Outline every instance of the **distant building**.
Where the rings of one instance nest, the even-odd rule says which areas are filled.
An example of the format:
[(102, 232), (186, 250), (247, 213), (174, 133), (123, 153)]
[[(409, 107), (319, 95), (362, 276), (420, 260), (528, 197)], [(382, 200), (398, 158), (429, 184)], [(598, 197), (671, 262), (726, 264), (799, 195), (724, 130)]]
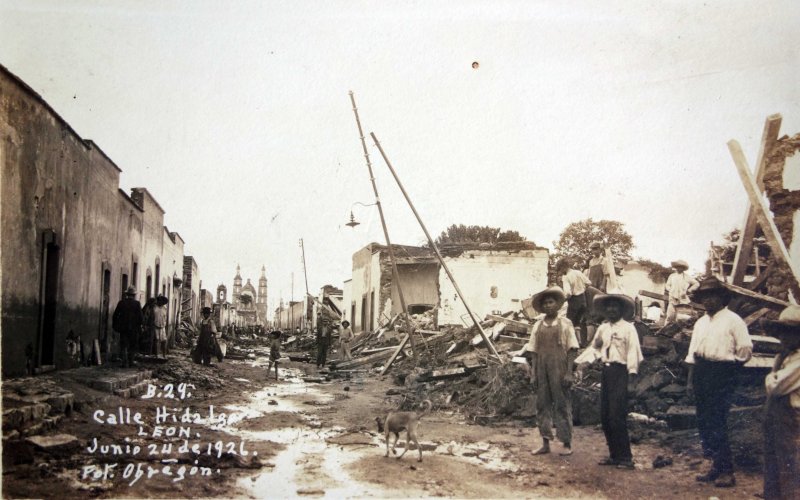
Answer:
[(267, 325), (267, 309), (268, 287), (266, 275), (266, 269), (263, 265), (257, 291), (249, 278), (243, 286), (240, 266), (237, 264), (236, 273), (233, 283), (233, 289), (232, 306), (236, 311), (238, 320), (241, 326), (259, 325)]

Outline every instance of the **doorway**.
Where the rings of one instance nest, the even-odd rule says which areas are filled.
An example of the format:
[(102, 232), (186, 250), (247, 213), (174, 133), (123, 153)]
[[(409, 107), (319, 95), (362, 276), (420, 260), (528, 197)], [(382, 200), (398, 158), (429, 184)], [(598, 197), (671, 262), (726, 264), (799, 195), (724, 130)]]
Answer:
[(42, 275), (42, 285), (40, 295), (40, 330), (39, 335), (37, 367), (41, 368), (54, 366), (56, 315), (58, 303), (58, 282), (60, 255), (60, 248), (56, 243), (55, 234), (52, 230), (44, 234), (43, 242)]

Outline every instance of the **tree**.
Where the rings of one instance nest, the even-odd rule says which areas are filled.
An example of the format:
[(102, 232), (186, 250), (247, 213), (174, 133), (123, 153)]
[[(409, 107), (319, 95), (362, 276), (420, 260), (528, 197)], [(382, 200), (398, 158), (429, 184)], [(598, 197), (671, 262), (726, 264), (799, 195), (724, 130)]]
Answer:
[(632, 237), (624, 228), (624, 224), (617, 221), (609, 220), (594, 221), (590, 218), (585, 220), (569, 224), (561, 233), (558, 241), (553, 242), (554, 252), (553, 256), (555, 260), (567, 257), (583, 266), (591, 258), (590, 244), (595, 241), (603, 243), (605, 248), (609, 248), (615, 261), (626, 260), (631, 260), (630, 252), (634, 248)]
[(526, 241), (527, 240), (516, 231), (507, 230), (503, 232), (500, 228), (472, 225), (468, 226), (461, 224), (459, 225), (453, 224), (444, 231), (436, 238), (435, 242), (437, 246), (445, 244), (480, 243), (488, 243), (492, 244), (502, 242)]

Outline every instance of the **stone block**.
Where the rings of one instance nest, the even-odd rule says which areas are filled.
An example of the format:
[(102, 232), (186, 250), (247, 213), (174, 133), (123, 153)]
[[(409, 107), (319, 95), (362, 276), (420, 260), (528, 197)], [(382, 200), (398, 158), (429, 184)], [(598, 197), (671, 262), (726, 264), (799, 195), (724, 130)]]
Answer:
[(73, 408), (74, 402), (74, 395), (71, 393), (64, 393), (51, 396), (45, 401), (51, 406), (50, 414), (70, 414)]
[(114, 391), (114, 394), (119, 397), (124, 398), (130, 398), (131, 393), (131, 389), (130, 388), (127, 388), (123, 389), (118, 389)]
[(633, 393), (638, 397), (642, 396), (648, 392), (657, 390), (669, 384), (674, 380), (671, 374), (665, 370), (644, 376), (637, 382)]
[(695, 428), (697, 424), (695, 407), (689, 406), (676, 406), (678, 405), (670, 407), (667, 411), (666, 416), (667, 424), (671, 430), (682, 430)]
[(111, 379), (96, 379), (91, 382), (91, 387), (99, 390), (104, 392), (113, 393), (118, 387), (118, 381)]
[(57, 434), (55, 435), (42, 436), (42, 435), (28, 437), (26, 441), (34, 445), (34, 448), (49, 452), (63, 452), (73, 450), (79, 448), (80, 444), (76, 436), (65, 434)]
[(574, 390), (572, 394), (573, 418), (574, 425), (594, 425), (600, 423), (600, 390), (595, 390), (586, 391), (580, 390)]

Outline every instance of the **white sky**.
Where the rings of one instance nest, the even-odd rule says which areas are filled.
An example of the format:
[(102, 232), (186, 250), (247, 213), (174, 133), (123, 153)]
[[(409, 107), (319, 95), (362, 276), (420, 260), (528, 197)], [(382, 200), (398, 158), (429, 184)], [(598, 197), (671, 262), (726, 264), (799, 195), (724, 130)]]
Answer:
[[(353, 202), (374, 202), (347, 91), (354, 90), (365, 132), (375, 132), (433, 235), (454, 223), (489, 225), (515, 230), (548, 248), (567, 224), (586, 218), (621, 220), (634, 239), (634, 255), (666, 263), (680, 257), (701, 270), (710, 241), (741, 223), (747, 200), (725, 143), (738, 139), (753, 166), (766, 116), (777, 112), (783, 115), (781, 135), (800, 132), (800, 3), (796, 1), (521, 2), (308, 2), (0, 1), (0, 62), (36, 90), (82, 137), (94, 140), (122, 169), (122, 189), (146, 186), (166, 211), (165, 224), (187, 240), (186, 253), (196, 257), (204, 287), (231, 286), (236, 264), (256, 283), (263, 263), (270, 281), (270, 307), (290, 296), (292, 272), (296, 299), (304, 290), (298, 238), (304, 238), (311, 292), (328, 282), (340, 287), (350, 274), (352, 253), (370, 241), (384, 241), (375, 207), (352, 209), (362, 224), (354, 230), (344, 225)], [(368, 143), (393, 243), (418, 244), (425, 239), (374, 145)]]

